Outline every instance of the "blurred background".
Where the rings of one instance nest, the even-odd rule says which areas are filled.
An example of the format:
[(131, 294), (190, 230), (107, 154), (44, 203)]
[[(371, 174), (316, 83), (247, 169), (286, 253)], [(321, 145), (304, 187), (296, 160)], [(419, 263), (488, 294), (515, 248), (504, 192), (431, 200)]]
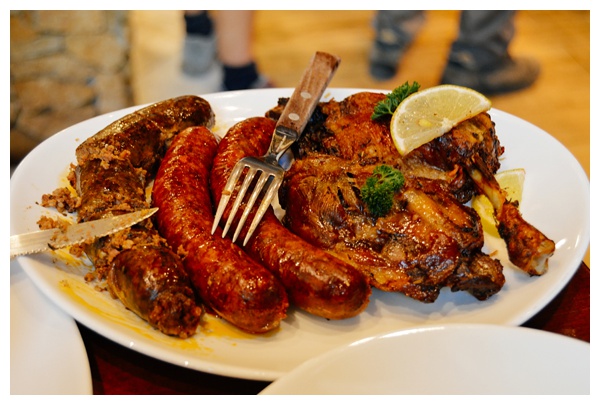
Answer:
[[(216, 66), (200, 77), (185, 76), (180, 69), (185, 31), (182, 11), (86, 11), (11, 11), (10, 35), (11, 169), (37, 144), (62, 129), (94, 116), (129, 106), (152, 102), (183, 94), (200, 94), (219, 91), (221, 71)], [(276, 11), (262, 10), (256, 12), (253, 39), (253, 49), (259, 69), (278, 87), (294, 87), (315, 51), (320, 50), (341, 56), (342, 62), (330, 86), (391, 90), (406, 81), (417, 81), (425, 88), (438, 84), (451, 43), (457, 35), (459, 11), (428, 11), (421, 32), (405, 55), (395, 78), (383, 82), (372, 79), (368, 72), (368, 55), (374, 35), (372, 24), (374, 11)], [(510, 48), (511, 54), (533, 57), (541, 63), (541, 75), (532, 87), (516, 92), (490, 97), (494, 107), (522, 118), (545, 130), (569, 149), (590, 177), (590, 11), (559, 11), (518, 11), (516, 18), (516, 34)]]

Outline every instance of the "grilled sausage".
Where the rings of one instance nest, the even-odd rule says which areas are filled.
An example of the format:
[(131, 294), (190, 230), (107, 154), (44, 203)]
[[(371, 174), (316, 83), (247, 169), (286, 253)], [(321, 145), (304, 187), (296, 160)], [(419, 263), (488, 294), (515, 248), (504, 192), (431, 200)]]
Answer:
[(214, 124), (214, 113), (206, 100), (196, 96), (184, 96), (156, 103), (131, 113), (113, 122), (77, 147), (76, 154), (78, 165), (76, 169), (77, 179), (76, 188), (81, 198), (81, 204), (78, 210), (79, 220), (86, 221), (100, 218), (111, 213), (118, 214), (135, 210), (146, 206), (145, 187), (156, 171), (157, 166), (165, 151), (169, 140), (180, 131), (190, 126), (201, 125), (210, 126)]
[(109, 274), (107, 280), (111, 293), (121, 300), (125, 306), (145, 320), (152, 326), (166, 334), (186, 338), (195, 334), (202, 314), (202, 309), (197, 304), (194, 293), (180, 258), (169, 249), (149, 245), (133, 247), (120, 253), (112, 262), (113, 270)]
[[(281, 224), (275, 215), (273, 209), (269, 208), (252, 237), (244, 248), (246, 252), (278, 276), (286, 288), (291, 302), (309, 313), (329, 319), (342, 319), (352, 317), (363, 311), (368, 305), (371, 289), (365, 277), (357, 270), (348, 264), (305, 241), (291, 232)], [(276, 123), (268, 118), (257, 117), (247, 119), (231, 127), (219, 145), (211, 174), (211, 190), (214, 201), (219, 201), (223, 189), (231, 171), (238, 160), (246, 156), (262, 156), (267, 152)], [(222, 218), (228, 218), (229, 213), (227, 209)], [(242, 235), (248, 230), (244, 228)], [(252, 214), (247, 223), (251, 221)]]
[(155, 216), (158, 229), (176, 251), (184, 255), (184, 263), (192, 282), (203, 301), (220, 316), (242, 330), (253, 333), (264, 333), (277, 327), (286, 315), (288, 299), (284, 288), (275, 276), (255, 261), (229, 240), (211, 234), (213, 214), (208, 182), (213, 158), (217, 148), (217, 143), (213, 134), (204, 126), (184, 130), (174, 139), (160, 165), (153, 187), (153, 204), (160, 209)]
[[(192, 125), (213, 125), (214, 114), (207, 100), (194, 96), (185, 96), (156, 103), (127, 115), (109, 125), (82, 143), (76, 150), (77, 166), (74, 170), (77, 178), (75, 186), (81, 199), (78, 215), (81, 222), (149, 207), (144, 189), (153, 176), (170, 139), (183, 129)], [(195, 333), (202, 313), (180, 258), (172, 253), (165, 239), (161, 237), (149, 219), (131, 228), (100, 239), (85, 249), (95, 266), (96, 277), (100, 279), (106, 278), (110, 293), (121, 300), (125, 306), (165, 334), (187, 337)]]
[(124, 154), (133, 166), (150, 172), (154, 172), (159, 161), (164, 154), (167, 142), (176, 134), (187, 127), (198, 125), (210, 127), (214, 124), (214, 113), (209, 103), (201, 97), (195, 96), (181, 96), (152, 104), (131, 113), (115, 121), (81, 144), (76, 150), (78, 165), (92, 157), (103, 157), (103, 151), (110, 149), (110, 153), (116, 156)]

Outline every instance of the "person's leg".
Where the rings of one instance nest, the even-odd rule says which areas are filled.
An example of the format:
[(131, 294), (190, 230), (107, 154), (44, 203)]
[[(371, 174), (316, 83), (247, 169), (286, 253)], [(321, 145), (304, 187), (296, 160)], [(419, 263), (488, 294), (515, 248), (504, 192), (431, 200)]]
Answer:
[(424, 21), (424, 15), (423, 11), (413, 10), (383, 10), (377, 12), (374, 19), (375, 38), (372, 47), (369, 59), (370, 65), (370, 73), (372, 77), (378, 80), (388, 80), (395, 76), (401, 58), (407, 47), (411, 44), (422, 25)]
[(218, 57), (223, 66), (223, 86), (224, 90), (234, 90), (254, 88), (270, 87), (268, 80), (263, 76), (259, 74), (254, 58), (252, 50), (253, 20), (253, 11), (249, 10), (237, 10), (231, 11), (217, 11), (215, 14), (215, 20), (217, 35), (217, 39)]
[(183, 49), (182, 68), (183, 72), (189, 75), (194, 76), (200, 75), (206, 72), (212, 66), (216, 59), (216, 41), (213, 28), (213, 23), (207, 11), (198, 11), (184, 10), (185, 36)]
[(459, 35), (452, 45), (448, 59), (448, 63), (442, 76), (441, 83), (455, 84), (473, 88), (484, 93), (491, 94), (512, 91), (530, 86), (537, 78), (539, 74), (539, 64), (531, 58), (512, 58), (509, 53), (508, 48), (514, 36), (514, 19), (515, 11), (463, 11), (461, 15)]

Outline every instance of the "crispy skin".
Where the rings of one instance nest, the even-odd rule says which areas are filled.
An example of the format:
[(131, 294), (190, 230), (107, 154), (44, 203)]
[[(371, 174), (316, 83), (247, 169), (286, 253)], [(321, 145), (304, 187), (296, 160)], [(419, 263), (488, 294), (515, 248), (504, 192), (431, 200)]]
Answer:
[(277, 328), (286, 315), (288, 300), (284, 287), (271, 273), (250, 257), (228, 239), (221, 238), (219, 231), (211, 236), (211, 226), (214, 218), (208, 182), (213, 159), (217, 149), (217, 143), (213, 134), (206, 127), (192, 127), (180, 133), (174, 140), (161, 163), (153, 187), (153, 204), (160, 209), (156, 215), (158, 228), (175, 250), (185, 255), (184, 264), (193, 284), (204, 302), (219, 315), (242, 330), (252, 333), (263, 333)]
[(370, 216), (360, 197), (360, 189), (377, 165), (361, 165), (341, 159), (320, 155), (315, 155), (296, 162), (287, 174), (284, 185), (286, 214), (284, 224), (306, 240), (356, 265), (369, 277), (373, 286), (386, 291), (397, 291), (424, 302), (434, 302), (446, 280), (464, 259), (464, 252), (480, 250), (483, 245), (483, 233), (476, 213), (471, 209), (457, 202), (445, 187), (445, 183), (435, 180), (409, 178), (402, 192), (397, 195), (393, 209), (387, 216), (377, 219)]
[[(306, 153), (320, 152), (347, 160), (354, 161), (359, 161), (365, 164), (380, 162), (389, 158), (395, 160), (398, 154), (393, 153), (394, 146), (389, 133), (389, 124), (384, 121), (374, 121), (370, 119), (372, 112), (372, 107), (384, 98), (383, 94), (364, 92), (360, 92), (340, 102), (333, 101), (322, 104), (321, 109), (326, 118), (323, 131), (317, 131), (319, 138), (312, 135), (305, 137), (301, 144)], [(316, 128), (316, 124), (310, 128)]]
[(502, 271), (502, 266), (499, 261), (494, 259), (487, 255), (477, 251), (469, 263), (463, 262), (460, 265), (449, 278), (447, 283), (451, 288), (452, 291), (467, 291), (480, 300), (485, 300), (494, 294), (498, 291), (498, 286), (502, 286), (505, 280)]
[(453, 193), (462, 202), (468, 202), (475, 194), (479, 194), (481, 190), (475, 183), (470, 169), (475, 165), (491, 177), (500, 169), (499, 157), (504, 153), (504, 149), (501, 145), (495, 133), (495, 128), (489, 113), (482, 113), (470, 119), (462, 122), (446, 134), (418, 148), (408, 155), (407, 159), (417, 162), (421, 165), (425, 164), (445, 171), (456, 171), (456, 178), (454, 182)]
[[(365, 278), (358, 270), (298, 237), (282, 226), (270, 207), (251, 239), (244, 248), (247, 253), (260, 262), (282, 281), (292, 302), (298, 307), (312, 314), (329, 319), (342, 319), (356, 316), (367, 307), (371, 290)], [(261, 156), (267, 152), (276, 123), (268, 118), (256, 117), (247, 119), (233, 126), (220, 143), (211, 174), (211, 189), (214, 201), (219, 201), (223, 189), (236, 162), (246, 156)], [(229, 218), (229, 208), (222, 218)]]
[[(299, 145), (297, 159), (287, 173), (279, 195), (281, 204), (287, 210), (283, 221), (292, 231), (308, 241), (353, 264), (367, 276), (373, 286), (386, 291), (397, 291), (422, 302), (434, 302), (442, 288), (448, 286), (454, 291), (465, 290), (481, 300), (486, 299), (500, 290), (504, 283), (501, 264), (480, 252), (483, 245), (483, 232), (477, 213), (463, 203), (472, 197), (476, 189), (462, 168), (453, 164), (435, 166), (418, 152), (402, 158), (393, 145), (389, 132), (389, 121), (374, 121), (370, 119), (374, 106), (385, 96), (375, 93), (358, 93), (339, 102), (333, 101), (321, 104), (322, 121), (312, 123)], [(402, 171), (407, 181), (402, 191), (396, 195), (392, 211), (384, 217), (373, 218), (360, 197), (360, 190), (376, 166), (385, 163)], [(269, 115), (275, 118), (278, 109), (274, 109)]]

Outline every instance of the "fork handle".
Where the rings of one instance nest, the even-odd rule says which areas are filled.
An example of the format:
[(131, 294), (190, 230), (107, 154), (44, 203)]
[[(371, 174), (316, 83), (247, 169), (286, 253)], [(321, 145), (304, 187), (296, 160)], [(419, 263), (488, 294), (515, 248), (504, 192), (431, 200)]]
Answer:
[(301, 79), (287, 103), (282, 114), (277, 123), (275, 132), (280, 134), (292, 137), (294, 141), (298, 139), (302, 133), (340, 63), (340, 58), (336, 56), (323, 52), (317, 51), (310, 62)]

